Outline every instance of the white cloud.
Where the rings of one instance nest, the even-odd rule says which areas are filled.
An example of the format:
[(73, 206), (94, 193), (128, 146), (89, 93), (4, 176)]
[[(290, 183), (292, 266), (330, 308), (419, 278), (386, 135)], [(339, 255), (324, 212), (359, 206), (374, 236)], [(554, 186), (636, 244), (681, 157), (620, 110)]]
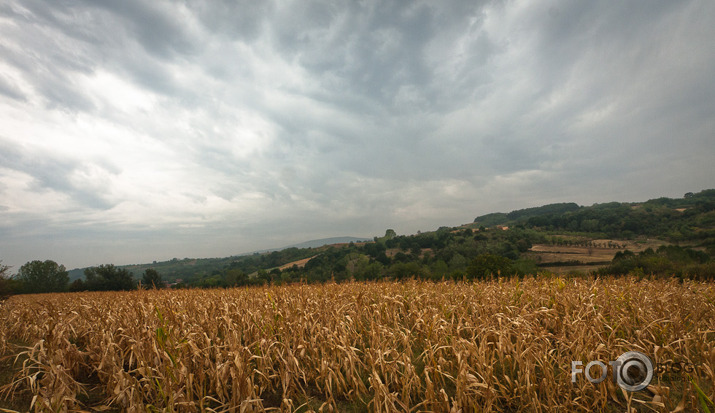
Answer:
[(389, 226), (403, 233), (468, 222), (479, 214), (563, 201), (586, 203), (677, 195), (712, 185), (715, 53), (709, 46), (715, 7), (705, 2), (606, 3), (536, 2), (387, 3), (256, 2), (70, 2), (62, 5), (36, 0), (9, 3), (0, 8), (0, 227), (9, 234), (0, 242), (3, 262), (18, 266), (31, 258), (53, 258), (69, 266), (99, 264), (98, 259), (121, 263), (185, 256), (225, 255), (333, 235), (379, 236)]

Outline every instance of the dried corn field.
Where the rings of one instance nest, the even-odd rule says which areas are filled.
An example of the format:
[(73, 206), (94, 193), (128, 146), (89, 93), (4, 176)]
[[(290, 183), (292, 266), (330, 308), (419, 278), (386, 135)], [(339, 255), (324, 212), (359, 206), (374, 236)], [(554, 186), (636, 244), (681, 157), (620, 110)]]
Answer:
[[(0, 396), (28, 396), (35, 411), (111, 410), (120, 411), (312, 411), (627, 411), (690, 411), (712, 398), (715, 360), (715, 285), (703, 283), (624, 278), (600, 280), (542, 278), (471, 283), (392, 282), (281, 286), (219, 290), (161, 290), (128, 292), (55, 294), (12, 297), (0, 307), (0, 351), (15, 360), (15, 376)], [(648, 354), (654, 362), (683, 361), (698, 367), (687, 373), (656, 374), (648, 390), (627, 394), (609, 379), (592, 385), (582, 375), (572, 384), (570, 362), (600, 360), (606, 363), (631, 349)]]

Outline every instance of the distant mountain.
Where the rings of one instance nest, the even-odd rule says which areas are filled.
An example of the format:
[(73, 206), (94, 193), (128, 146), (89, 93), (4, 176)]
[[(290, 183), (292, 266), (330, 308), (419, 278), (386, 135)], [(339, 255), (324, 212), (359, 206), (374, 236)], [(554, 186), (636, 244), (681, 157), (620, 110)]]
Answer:
[(78, 279), (82, 279), (84, 276), (84, 268), (74, 268), (76, 269), (69, 270), (68, 273), (70, 282)]
[(286, 249), (293, 248), (305, 249), (310, 248), (317, 248), (328, 245), (355, 242), (373, 241), (373, 238), (346, 237), (335, 237), (312, 240), (277, 248), (273, 248), (254, 251), (239, 255), (241, 256), (259, 254), (268, 253), (278, 251), (282, 251)]
[[(175, 258), (168, 261), (118, 266), (133, 272), (135, 278), (141, 278), (141, 274), (148, 268), (156, 269), (166, 279), (171, 280), (186, 277), (198, 272), (210, 273), (216, 270), (221, 269), (228, 265), (233, 261), (239, 258), (258, 254), (262, 254), (280, 251), (290, 248), (306, 249), (309, 248), (318, 248), (327, 245), (366, 241), (371, 241), (371, 238), (363, 237), (333, 237), (307, 241), (300, 243), (283, 247), (270, 249), (260, 250), (223, 258), (189, 258), (179, 259)], [(71, 281), (84, 278), (84, 272), (85, 268), (78, 268), (68, 271), (70, 280)]]
[(352, 237), (334, 237), (328, 238), (308, 241), (297, 244), (291, 245), (281, 249), (294, 248), (317, 248), (325, 245), (340, 244), (348, 243), (353, 242), (358, 242), (371, 241), (374, 239), (363, 237), (364, 238)]

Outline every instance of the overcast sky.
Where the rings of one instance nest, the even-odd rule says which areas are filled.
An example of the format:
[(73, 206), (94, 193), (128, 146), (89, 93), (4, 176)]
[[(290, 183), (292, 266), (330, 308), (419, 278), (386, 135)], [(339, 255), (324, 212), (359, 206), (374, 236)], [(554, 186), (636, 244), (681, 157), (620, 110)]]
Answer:
[(560, 202), (640, 201), (715, 187), (715, 2), (709, 1), (365, 1), (290, 1), (4, 0), (0, 2), (0, 260), (16, 268), (32, 259), (52, 259), (71, 268), (105, 263), (126, 264), (178, 258), (226, 256), (323, 237), (383, 235), (386, 227), (407, 234), (471, 222), (478, 215)]

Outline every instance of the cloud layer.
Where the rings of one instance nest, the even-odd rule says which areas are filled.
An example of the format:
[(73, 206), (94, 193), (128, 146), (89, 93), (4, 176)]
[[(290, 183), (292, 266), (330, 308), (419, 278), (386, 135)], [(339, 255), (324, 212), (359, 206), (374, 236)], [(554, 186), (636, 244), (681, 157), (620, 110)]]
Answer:
[(118, 264), (187, 256), (222, 256), (321, 237), (339, 235), (373, 236), (392, 226), (400, 234), (469, 222), (476, 215), (561, 201), (597, 202), (671, 196), (712, 187), (715, 152), (715, 51), (709, 44), (714, 35), (715, 5), (699, 1), (609, 2), (462, 2), (182, 1), (57, 1), (23, 0), (0, 4), (0, 259), (16, 267), (31, 259), (54, 259), (71, 267), (113, 262)]

